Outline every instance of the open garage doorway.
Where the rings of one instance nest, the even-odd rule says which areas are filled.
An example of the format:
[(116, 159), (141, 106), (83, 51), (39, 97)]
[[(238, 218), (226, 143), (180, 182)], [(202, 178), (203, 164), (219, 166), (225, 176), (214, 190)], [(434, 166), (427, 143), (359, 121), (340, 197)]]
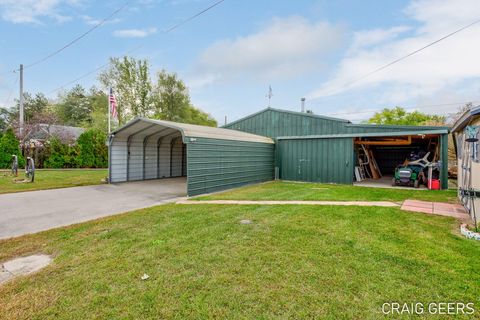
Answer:
[(409, 135), (387, 136), (358, 137), (354, 139), (355, 155), (355, 166), (354, 179), (356, 185), (375, 187), (401, 187), (426, 189), (429, 188), (440, 188), (440, 172), (444, 169), (442, 166), (442, 152), (441, 135), (437, 134), (410, 134)]
[(109, 178), (111, 183), (161, 179), (173, 179), (176, 181), (165, 181), (165, 185), (175, 185), (176, 193), (179, 194), (180, 183), (183, 190), (183, 195), (186, 195), (186, 177), (187, 165), (186, 146), (183, 142), (181, 131), (178, 129), (140, 121), (123, 128), (119, 131), (114, 133), (110, 138)]

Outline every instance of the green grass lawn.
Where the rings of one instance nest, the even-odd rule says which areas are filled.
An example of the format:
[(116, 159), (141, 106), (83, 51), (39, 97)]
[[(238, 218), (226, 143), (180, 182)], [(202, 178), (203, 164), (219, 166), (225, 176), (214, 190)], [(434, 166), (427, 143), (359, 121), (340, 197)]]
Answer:
[(361, 187), (349, 185), (288, 182), (289, 181), (273, 181), (264, 183), (247, 186), (211, 195), (192, 198), (195, 200), (302, 200), (357, 201), (389, 201), (400, 202), (408, 199), (412, 199), (428, 201), (451, 202), (457, 202), (457, 190), (429, 190), (381, 188)]
[[(19, 278), (0, 286), (0, 318), (9, 319), (199, 319), (212, 318), (225, 319), (330, 318), (375, 319), (381, 317), (381, 305), (387, 301), (410, 302), (474, 302), (479, 318), (480, 243), (459, 236), (457, 222), (450, 218), (403, 212), (394, 208), (311, 206), (177, 205), (172, 204), (145, 209), (122, 215), (0, 242), (0, 262), (12, 257), (36, 253), (54, 254), (54, 263), (36, 274)], [(252, 219), (254, 224), (245, 225), (238, 223), (242, 219)], [(145, 281), (139, 279), (145, 272), (151, 277)]]
[(16, 179), (22, 180), (25, 176), (22, 170), (19, 171), (19, 176), (17, 179), (11, 175), (9, 171), (0, 171), (0, 194), (7, 193), (27, 191), (59, 188), (101, 184), (103, 179), (107, 177), (107, 170), (97, 170), (80, 169), (76, 170), (37, 170), (35, 173), (35, 183), (16, 183), (12, 181)]

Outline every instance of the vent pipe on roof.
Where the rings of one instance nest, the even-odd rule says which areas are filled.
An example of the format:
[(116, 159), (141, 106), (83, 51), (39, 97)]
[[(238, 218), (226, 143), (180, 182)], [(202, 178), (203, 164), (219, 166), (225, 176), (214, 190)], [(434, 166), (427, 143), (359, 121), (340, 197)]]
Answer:
[(301, 112), (304, 113), (305, 111), (305, 99), (303, 96), (301, 99)]

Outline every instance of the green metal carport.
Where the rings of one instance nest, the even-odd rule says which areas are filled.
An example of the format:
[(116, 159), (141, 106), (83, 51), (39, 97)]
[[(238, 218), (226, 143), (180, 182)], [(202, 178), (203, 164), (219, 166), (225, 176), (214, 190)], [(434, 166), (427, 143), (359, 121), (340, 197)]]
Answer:
[(137, 118), (111, 133), (109, 140), (109, 179), (111, 183), (167, 178), (180, 177), (187, 177), (187, 195), (190, 196), (222, 190), (246, 184), (272, 180), (274, 167), (274, 141), (270, 138), (244, 132), (233, 130), (142, 118)]

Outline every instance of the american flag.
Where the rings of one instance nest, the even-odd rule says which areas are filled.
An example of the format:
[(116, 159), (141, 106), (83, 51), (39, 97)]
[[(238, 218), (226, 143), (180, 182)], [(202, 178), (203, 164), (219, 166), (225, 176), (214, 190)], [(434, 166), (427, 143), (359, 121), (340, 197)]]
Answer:
[(112, 116), (112, 117), (116, 118), (117, 116), (117, 102), (115, 96), (114, 96), (112, 88), (110, 88), (109, 101), (110, 105), (110, 109)]

